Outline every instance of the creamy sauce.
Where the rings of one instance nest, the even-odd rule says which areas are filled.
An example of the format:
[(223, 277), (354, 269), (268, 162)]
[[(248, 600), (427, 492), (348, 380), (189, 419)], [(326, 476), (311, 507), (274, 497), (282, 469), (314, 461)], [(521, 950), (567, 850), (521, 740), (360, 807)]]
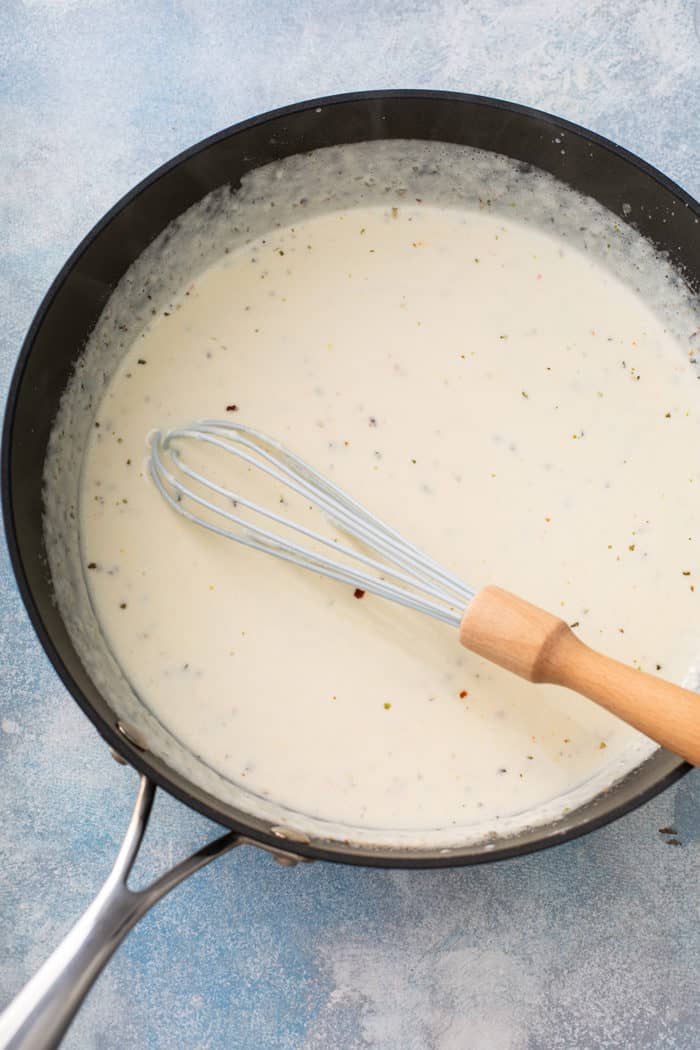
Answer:
[[(132, 689), (164, 729), (227, 782), (292, 812), (286, 821), (302, 827), (306, 818), (360, 830), (368, 841), (460, 842), (560, 815), (577, 789), (609, 783), (651, 751), (651, 743), (594, 705), (556, 687), (534, 687), (460, 649), (453, 629), (240, 547), (196, 528), (170, 511), (146, 475), (147, 433), (200, 418), (233, 418), (277, 437), (474, 587), (496, 582), (565, 617), (588, 643), (643, 669), (681, 681), (697, 649), (698, 448), (700, 427), (692, 342), (683, 345), (636, 292), (579, 247), (489, 207), (446, 207), (397, 195), (388, 201), (313, 215), (253, 237), (183, 283), (120, 359), (97, 409), (83, 468), (79, 508), (82, 564), (96, 618)], [(210, 473), (277, 504), (285, 495), (213, 457)], [(308, 511), (289, 501), (279, 505), (297, 518)]]

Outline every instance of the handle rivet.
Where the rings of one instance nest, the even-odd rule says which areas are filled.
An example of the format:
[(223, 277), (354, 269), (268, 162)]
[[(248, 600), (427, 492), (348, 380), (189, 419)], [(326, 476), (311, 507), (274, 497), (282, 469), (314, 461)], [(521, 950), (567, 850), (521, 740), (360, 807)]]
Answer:
[(134, 747), (140, 751), (148, 751), (148, 745), (144, 735), (137, 729), (130, 724), (119, 720), (116, 724), (117, 731)]

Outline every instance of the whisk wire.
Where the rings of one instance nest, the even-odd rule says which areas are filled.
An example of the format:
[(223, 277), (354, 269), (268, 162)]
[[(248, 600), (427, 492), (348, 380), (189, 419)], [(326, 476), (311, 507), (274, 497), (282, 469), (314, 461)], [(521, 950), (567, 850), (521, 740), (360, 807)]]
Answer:
[[(155, 432), (151, 444), (150, 471), (156, 486), (169, 505), (188, 520), (218, 534), (307, 569), (429, 615), (456, 626), (474, 591), (396, 532), (329, 480), (273, 439), (243, 424), (209, 420), (163, 433)], [(194, 469), (183, 459), (182, 450), (190, 440), (211, 445), (235, 456), (251, 468), (260, 470), (319, 509), (330, 522), (386, 561), (362, 553), (246, 498)], [(245, 509), (334, 552), (333, 559), (296, 543), (208, 499), (198, 488)], [(187, 503), (202, 507), (214, 520), (194, 513)], [(238, 527), (234, 530), (216, 522), (220, 520)], [(348, 559), (350, 566), (337, 560), (338, 555)], [(196, 488), (184, 483), (183, 477), (195, 483)]]

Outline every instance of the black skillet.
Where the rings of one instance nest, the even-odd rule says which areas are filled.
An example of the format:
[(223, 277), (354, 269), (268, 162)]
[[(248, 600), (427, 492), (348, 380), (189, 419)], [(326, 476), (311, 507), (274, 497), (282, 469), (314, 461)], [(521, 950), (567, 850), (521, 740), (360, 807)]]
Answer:
[[(343, 143), (390, 138), (446, 141), (498, 152), (544, 170), (609, 208), (624, 223), (628, 223), (631, 203), (635, 227), (668, 256), (695, 290), (700, 289), (699, 205), (654, 168), (603, 138), (558, 118), (506, 102), (447, 92), (387, 91), (330, 97), (292, 106), (243, 122), (204, 141), (164, 165), (123, 198), (79, 245), (50, 288), (30, 328), (19, 357), (7, 401), (2, 448), (2, 490), (5, 530), (17, 583), (36, 632), (62, 681), (116, 755), (142, 773), (135, 812), (115, 869), (97, 899), (42, 969), (0, 1018), (0, 1050), (57, 1046), (88, 988), (126, 933), (149, 907), (188, 874), (235, 845), (248, 842), (269, 850), (282, 864), (314, 859), (389, 867), (439, 867), (499, 860), (561, 843), (599, 827), (645, 802), (685, 773), (689, 767), (661, 749), (609, 791), (554, 823), (510, 835), (488, 845), (471, 845), (450, 850), (376, 849), (335, 842), (281, 838), (268, 824), (206, 792), (149, 751), (146, 740), (116, 717), (108, 696), (94, 685), (75, 650), (54, 600), (42, 533), (42, 472), (51, 425), (75, 362), (117, 282), (142, 251), (173, 219), (221, 184), (236, 184), (251, 169), (296, 153)], [(135, 893), (126, 888), (126, 879), (145, 828), (156, 784), (231, 831), (146, 890)]]

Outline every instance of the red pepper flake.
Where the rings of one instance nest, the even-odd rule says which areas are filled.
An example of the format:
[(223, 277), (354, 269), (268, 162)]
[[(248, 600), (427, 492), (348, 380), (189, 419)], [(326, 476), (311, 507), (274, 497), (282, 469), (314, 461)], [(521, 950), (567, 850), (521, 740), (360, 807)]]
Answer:
[(468, 696), (468, 692), (465, 690), (461, 690), (458, 696), (462, 699), (466, 698)]
[(362, 599), (365, 595), (366, 591), (362, 589), (358, 588), (357, 587), (354, 591), (354, 596), (357, 600)]
[(229, 412), (234, 412), (238, 411), (238, 406), (235, 404), (231, 404), (226, 406), (226, 411)]

